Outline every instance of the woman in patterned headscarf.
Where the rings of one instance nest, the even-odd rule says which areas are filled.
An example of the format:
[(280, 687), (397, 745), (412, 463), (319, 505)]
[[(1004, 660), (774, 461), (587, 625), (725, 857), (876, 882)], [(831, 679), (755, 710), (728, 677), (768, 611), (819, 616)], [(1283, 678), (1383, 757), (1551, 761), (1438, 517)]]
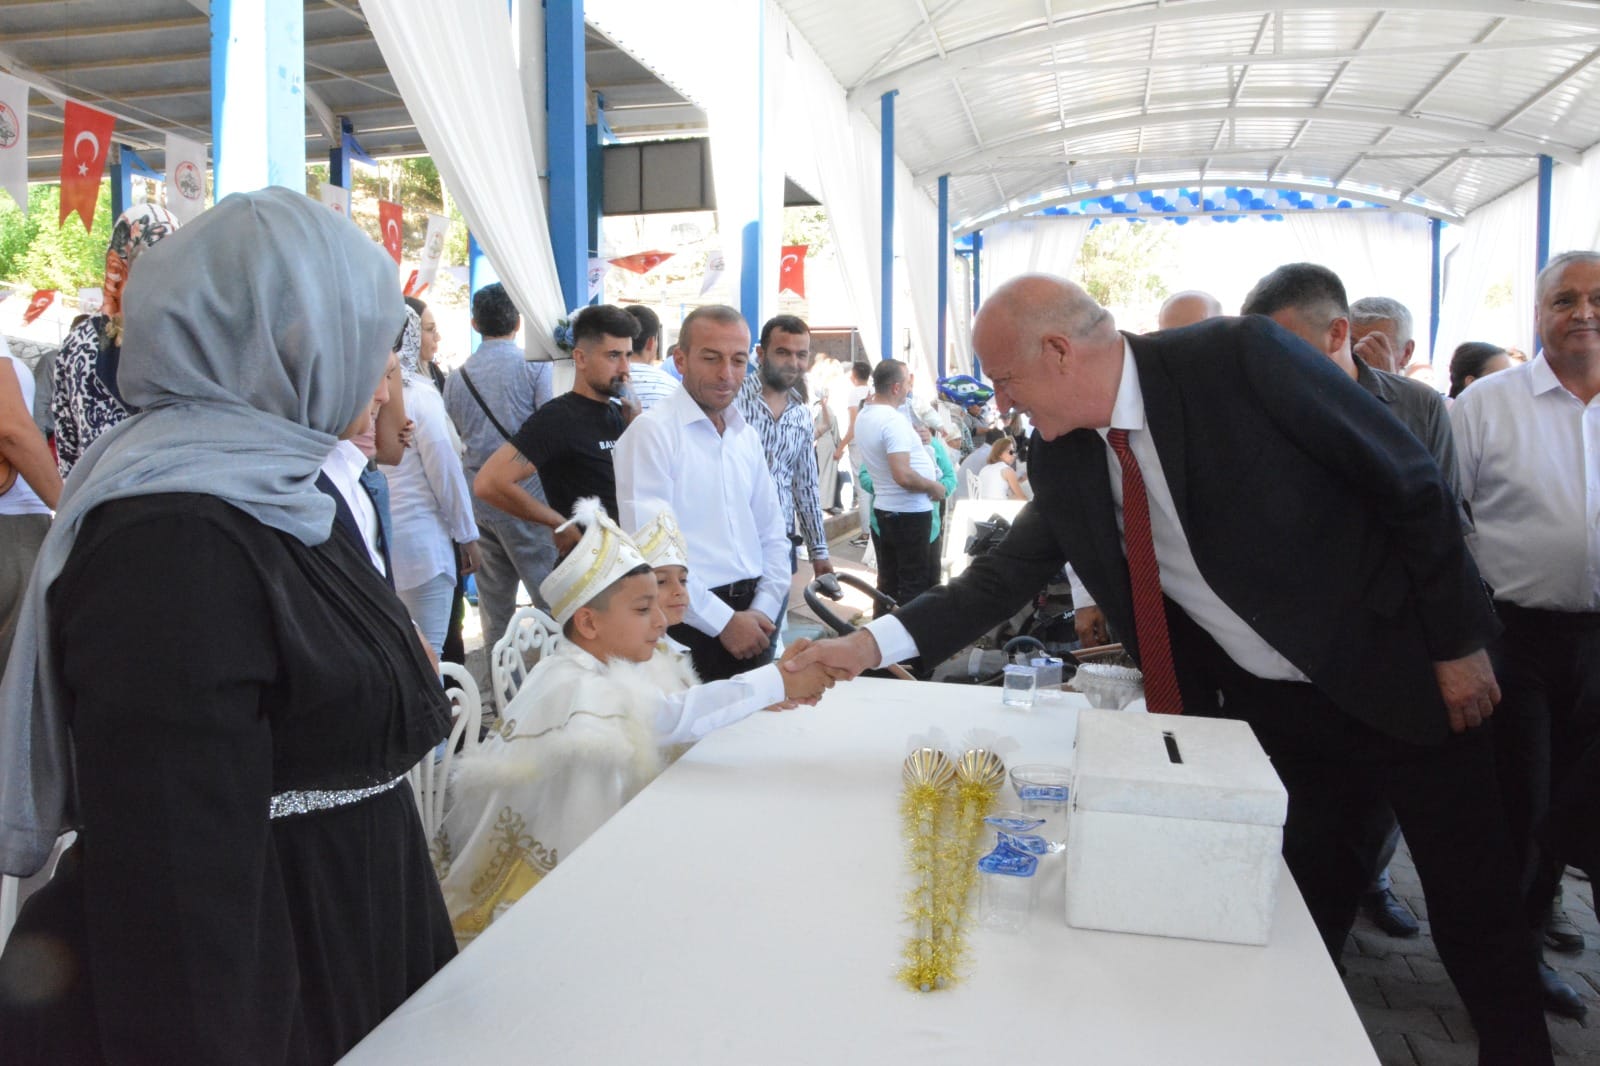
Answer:
[(478, 561), (478, 530), (473, 516), (472, 499), (442, 397), (421, 365), (422, 336), (419, 314), (409, 308), (398, 352), (403, 377), (405, 410), (415, 425), (412, 443), (396, 465), (380, 465), (388, 481), (393, 535), (389, 545), (395, 589), (436, 654), (441, 654), (449, 624), (458, 568), (464, 574), (472, 573)]
[(178, 220), (162, 206), (142, 203), (127, 210), (116, 221), (106, 257), (101, 310), (78, 321), (66, 339), (54, 365), (52, 409), (60, 474), (66, 478), (73, 466), (103, 432), (122, 421), (129, 413), (116, 386), (116, 368), (120, 354), (123, 288), (133, 263), (143, 251), (177, 229)]

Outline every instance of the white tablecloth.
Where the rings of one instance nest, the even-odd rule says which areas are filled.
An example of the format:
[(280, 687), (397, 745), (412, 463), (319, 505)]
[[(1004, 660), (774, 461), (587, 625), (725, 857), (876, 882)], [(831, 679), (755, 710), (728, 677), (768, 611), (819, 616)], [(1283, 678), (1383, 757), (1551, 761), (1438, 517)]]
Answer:
[(902, 919), (906, 880), (898, 811), (900, 765), (909, 735), (938, 726), (955, 742), (973, 727), (994, 730), (1019, 742), (1010, 762), (1070, 760), (1079, 696), (1027, 712), (1001, 707), (997, 689), (864, 679), (836, 687), (817, 708), (754, 716), (703, 741), (590, 839), (348, 1056), (350, 1064), (681, 1064), (1083, 1063), (1350, 1066), (1377, 1059), (1287, 872), (1282, 879), (1270, 946), (1256, 948), (1070, 929), (1064, 923), (1060, 879), (1041, 884), (1041, 907), (1028, 934), (1010, 935), (975, 929), (963, 982), (933, 995), (910, 993), (894, 977), (908, 926)]

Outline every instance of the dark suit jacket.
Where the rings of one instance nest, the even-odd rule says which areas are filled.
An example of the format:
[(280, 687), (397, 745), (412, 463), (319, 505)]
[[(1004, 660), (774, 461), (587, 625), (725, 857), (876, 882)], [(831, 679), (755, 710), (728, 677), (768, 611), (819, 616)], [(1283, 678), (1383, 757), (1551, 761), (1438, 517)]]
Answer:
[[(1146, 408), (1146, 418), (1195, 561), (1214, 592), (1345, 712), (1395, 737), (1419, 743), (1441, 742), (1449, 732), (1432, 665), (1482, 648), (1499, 628), (1461, 534), (1450, 495), (1429, 452), (1389, 411), (1317, 351), (1264, 317), (1222, 318), (1148, 336), (1129, 336)], [(1036, 494), (998, 550), (977, 560), (957, 581), (926, 594), (898, 612), (925, 658), (936, 662), (1008, 615), (1068, 560), (1137, 659), (1130, 584), (1116, 521), (1104, 440), (1093, 430), (1078, 430), (1049, 443), (1035, 437), (1029, 475)], [(1199, 649), (1182, 635), (1198, 629), (1178, 617), (1172, 643), (1187, 707), (1207, 698), (1195, 678)]]

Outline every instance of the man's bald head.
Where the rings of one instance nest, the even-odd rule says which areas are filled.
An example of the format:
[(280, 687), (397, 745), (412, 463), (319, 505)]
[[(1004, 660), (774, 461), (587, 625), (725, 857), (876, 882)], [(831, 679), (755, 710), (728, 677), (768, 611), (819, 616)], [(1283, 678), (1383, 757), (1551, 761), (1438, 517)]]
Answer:
[(1223, 315), (1223, 310), (1219, 301), (1211, 294), (1198, 290), (1188, 290), (1171, 295), (1163, 304), (1158, 315), (1158, 328), (1162, 330), (1182, 327)]
[(1076, 284), (1051, 275), (1025, 275), (1006, 282), (983, 303), (973, 323), (973, 345), (984, 369), (994, 382), (999, 409), (1026, 413), (1046, 441), (1076, 429), (1107, 425), (1121, 371), (1124, 340), (1116, 331), (1112, 316)]

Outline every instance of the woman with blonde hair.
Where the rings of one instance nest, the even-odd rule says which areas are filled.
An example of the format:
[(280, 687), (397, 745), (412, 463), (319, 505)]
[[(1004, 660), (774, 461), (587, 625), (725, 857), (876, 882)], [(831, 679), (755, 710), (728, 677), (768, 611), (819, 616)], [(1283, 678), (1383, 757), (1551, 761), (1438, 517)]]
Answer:
[(1016, 460), (1016, 440), (1009, 435), (1002, 437), (990, 446), (988, 461), (979, 473), (977, 498), (987, 500), (1026, 499), (1030, 496), (1014, 468)]

